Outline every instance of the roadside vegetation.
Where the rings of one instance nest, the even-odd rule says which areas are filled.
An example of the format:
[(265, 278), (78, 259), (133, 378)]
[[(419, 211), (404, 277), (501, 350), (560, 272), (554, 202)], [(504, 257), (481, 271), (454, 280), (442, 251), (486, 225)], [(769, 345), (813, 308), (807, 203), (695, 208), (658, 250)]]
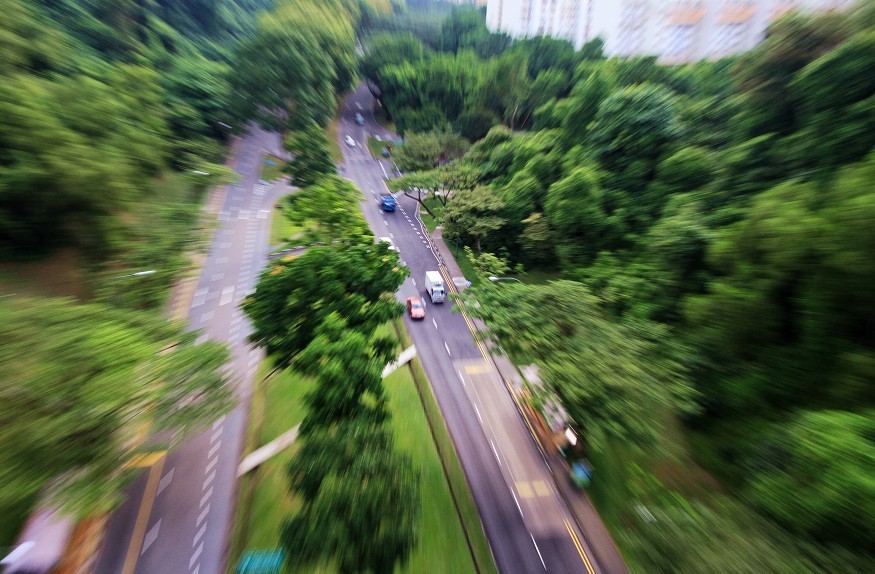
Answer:
[[(312, 247), (300, 257), (276, 260), (260, 279), (256, 293), (244, 304), (256, 328), (255, 339), (264, 343), (269, 356), (285, 373), (305, 373), (313, 382), (307, 393), (281, 393), (267, 399), (274, 404), (264, 408), (264, 421), (289, 401), (301, 402), (294, 416), (284, 416), (281, 425), (301, 424), (301, 435), (290, 452), (277, 459), (284, 463), (285, 479), (280, 482), (276, 462), (258, 470), (241, 492), (250, 502), (241, 501), (242, 509), (255, 509), (257, 501), (279, 497), (286, 502), (274, 506), (261, 524), (253, 528), (251, 517), (241, 513), (236, 549), (282, 545), (288, 550), (292, 566), (342, 571), (381, 563), (380, 569), (397, 562), (403, 571), (473, 572), (473, 564), (443, 470), (407, 366), (382, 381), (381, 368), (398, 354), (398, 341), (384, 323), (402, 312), (401, 305), (384, 297), (394, 292), (407, 274), (392, 250), (374, 242), (357, 206), (361, 192), (325, 169), (312, 185), (295, 194), (289, 216), (305, 227), (305, 235), (328, 245)], [(380, 473), (363, 482), (354, 477), (360, 464), (362, 470), (377, 464)], [(358, 514), (352, 509), (366, 498), (377, 513)], [(315, 529), (323, 532), (318, 542), (309, 538)], [(367, 315), (356, 310), (367, 301)], [(391, 493), (391, 499), (378, 498), (381, 492)]]
[(221, 366), (229, 357), (217, 343), (194, 345), (194, 336), (158, 317), (166, 310), (172, 286), (186, 275), (212, 224), (200, 215), (209, 189), (237, 179), (225, 165), (229, 136), (244, 120), (234, 106), (229, 78), (238, 40), (252, 33), (262, 0), (193, 3), (171, 0), (144, 3), (4, 0), (0, 36), (0, 336), (0, 483), (0, 547), (9, 547), (38, 498), (63, 510), (74, 520), (102, 514), (119, 502), (124, 485), (137, 474), (122, 467), (147, 450), (171, 446), (146, 443), (146, 432), (181, 428), (194, 433), (232, 405)]
[(568, 42), (546, 38), (515, 40), (487, 32), (481, 11), (458, 8), (439, 27), (379, 24), (367, 38), (363, 74), (380, 89), (383, 105), (407, 141), (395, 160), (406, 173), (389, 184), (417, 200), (428, 229), (441, 224), (444, 238), (471, 277), (531, 270), (538, 284), (480, 282), (465, 294), (470, 312), (487, 321), (493, 338), (520, 365), (536, 364), (541, 379), (535, 401), (561, 404), (595, 469), (590, 491), (633, 570), (647, 572), (725, 570), (727, 548), (753, 571), (870, 571), (875, 560), (864, 536), (875, 519), (875, 488), (864, 466), (875, 461), (873, 381), (875, 255), (869, 222), (875, 213), (872, 106), (875, 85), (864, 71), (873, 67), (873, 3), (864, 1), (848, 11), (811, 16), (790, 13), (772, 24), (764, 42), (748, 54), (713, 62), (663, 67), (652, 58), (606, 59), (597, 40), (576, 51)]

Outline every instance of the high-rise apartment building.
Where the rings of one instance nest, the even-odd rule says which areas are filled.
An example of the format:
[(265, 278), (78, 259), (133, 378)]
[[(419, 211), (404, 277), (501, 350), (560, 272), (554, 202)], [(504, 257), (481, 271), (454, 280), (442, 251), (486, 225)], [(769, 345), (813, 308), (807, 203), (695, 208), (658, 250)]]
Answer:
[(591, 39), (601, 37), (605, 43), (605, 52), (610, 55), (630, 57), (656, 54), (665, 63), (679, 63), (705, 59), (715, 59), (750, 50), (762, 40), (768, 24), (790, 10), (823, 11), (848, 8), (855, 0), (488, 0), (486, 23), (490, 30), (504, 32), (513, 37), (528, 37), (542, 35), (568, 39), (578, 48)]

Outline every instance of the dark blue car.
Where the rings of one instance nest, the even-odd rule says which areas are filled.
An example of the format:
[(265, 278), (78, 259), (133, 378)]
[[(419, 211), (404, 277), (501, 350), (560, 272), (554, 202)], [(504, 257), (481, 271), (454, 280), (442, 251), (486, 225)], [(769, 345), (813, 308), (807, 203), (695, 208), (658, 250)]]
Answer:
[(380, 203), (382, 210), (388, 212), (395, 212), (397, 204), (395, 197), (387, 193), (383, 193), (385, 194), (381, 194)]

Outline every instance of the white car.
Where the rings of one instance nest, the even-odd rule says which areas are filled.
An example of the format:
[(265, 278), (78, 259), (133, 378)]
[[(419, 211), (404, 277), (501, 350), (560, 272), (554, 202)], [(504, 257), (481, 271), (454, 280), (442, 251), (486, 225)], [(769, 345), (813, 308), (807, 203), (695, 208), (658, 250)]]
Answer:
[(394, 244), (391, 238), (387, 237), (381, 237), (378, 239), (378, 243), (386, 243), (389, 245), (388, 249), (397, 252), (398, 250), (394, 245)]
[(351, 136), (347, 135), (345, 139), (346, 146), (353, 147), (357, 146), (355, 141)]

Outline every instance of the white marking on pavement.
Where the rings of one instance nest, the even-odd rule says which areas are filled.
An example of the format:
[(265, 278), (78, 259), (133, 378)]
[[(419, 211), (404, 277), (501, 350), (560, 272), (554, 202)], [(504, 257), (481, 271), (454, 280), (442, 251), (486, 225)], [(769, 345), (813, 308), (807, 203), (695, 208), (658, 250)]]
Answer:
[(449, 356), (450, 355), (451, 357), (451, 353), (450, 351), (447, 343), (445, 341), (444, 344), (446, 350)]
[(205, 323), (209, 322), (213, 317), (214, 316), (214, 312), (212, 311), (208, 311), (203, 314), (201, 318), (202, 322)]
[(154, 542), (157, 538), (160, 527), (162, 521), (160, 518), (154, 525), (147, 533), (144, 539), (143, 546), (141, 552), (142, 556)]
[(191, 560), (190, 561), (189, 567), (192, 568), (194, 564), (198, 559), (203, 551), (204, 544), (202, 541), (192, 556)]
[(394, 239), (394, 236), (390, 231), (389, 235), (390, 239)]
[(387, 226), (389, 225), (388, 221), (384, 220), (384, 224)]
[(537, 552), (543, 566), (546, 571), (546, 566), (544, 562), (543, 558), (536, 542), (532, 534), (530, 532), (530, 536)]
[(221, 426), (217, 429), (216, 429), (211, 438), (210, 442), (213, 443), (222, 435), (224, 428), (225, 427)]
[(225, 305), (231, 302), (233, 298), (233, 296), (235, 289), (233, 285), (229, 287), (225, 287), (222, 291), (221, 299), (219, 303), (219, 307)]
[(474, 405), (475, 411), (479, 420), (480, 420), (482, 424), (482, 418), (480, 414), (479, 410), (476, 405)]
[(212, 482), (215, 478), (216, 476), (217, 470), (213, 470), (210, 474), (205, 480), (202, 487), (202, 491), (206, 489)]
[(194, 538), (192, 547), (193, 546), (194, 547), (203, 536), (205, 533), (207, 528), (208, 522), (205, 522), (201, 528), (197, 533)]
[(215, 259), (215, 264), (224, 264), (228, 262), (228, 257), (219, 257)]
[(501, 462), (498, 453), (494, 444), (492, 440), (490, 440), (490, 444), (492, 448), (495, 457), (500, 466), (501, 466)]
[(383, 171), (384, 175), (385, 178), (388, 179), (388, 176), (382, 162), (378, 160), (378, 162), (380, 166), (382, 171)]
[(175, 467), (169, 470), (159, 482), (158, 488), (156, 494), (156, 496), (161, 494), (162, 491), (167, 488), (172, 481), (174, 475)]
[(191, 572), (191, 574), (199, 574), (200, 564), (197, 564)]
[(210, 509), (211, 505), (212, 504), (207, 504), (207, 505), (202, 511), (197, 520), (196, 525), (196, 526), (200, 526), (200, 525), (206, 517)]
[(208, 454), (208, 458), (212, 458), (213, 456), (220, 447), (222, 442), (220, 439), (211, 449)]
[(434, 324), (435, 329), (438, 329), (438, 324), (437, 326), (436, 319), (434, 318), (432, 318), (433, 326)]
[(213, 493), (213, 489), (211, 486), (208, 491), (202, 496), (199, 507), (203, 507), (207, 502), (212, 495)]
[(464, 386), (466, 384), (463, 376), (460, 370), (457, 370), (458, 375), (460, 379)]
[(520, 514), (524, 517), (523, 512), (516, 496), (513, 488), (511, 487), (510, 486), (510, 491)]
[(416, 286), (416, 282), (415, 279), (411, 278), (411, 280), (414, 286)]
[(213, 423), (212, 428), (215, 429), (219, 426), (221, 426), (225, 420), (225, 415), (222, 415)]

